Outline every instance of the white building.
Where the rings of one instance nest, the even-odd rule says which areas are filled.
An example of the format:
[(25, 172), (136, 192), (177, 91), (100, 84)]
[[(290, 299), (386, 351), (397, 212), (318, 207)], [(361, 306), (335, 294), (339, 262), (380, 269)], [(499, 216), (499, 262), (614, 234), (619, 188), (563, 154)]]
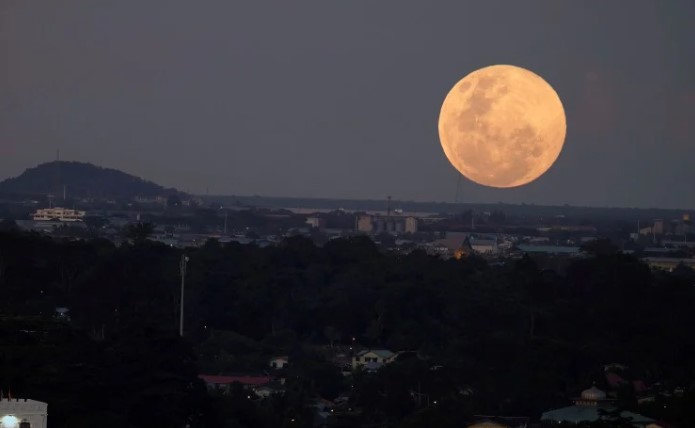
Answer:
[(0, 428), (47, 428), (47, 403), (28, 399), (0, 399)]
[(358, 367), (362, 367), (369, 371), (374, 371), (386, 364), (393, 362), (396, 358), (398, 354), (394, 353), (390, 350), (378, 349), (373, 350), (362, 350), (353, 357), (352, 364), (353, 369), (357, 369)]
[(498, 251), (497, 238), (483, 239), (472, 237), (469, 241), (473, 251), (479, 254), (496, 254)]
[(325, 228), (326, 224), (326, 220), (323, 218), (316, 216), (311, 216), (306, 219), (306, 223), (310, 228), (322, 230)]
[(270, 367), (276, 369), (282, 369), (288, 364), (289, 360), (290, 359), (286, 356), (277, 356), (279, 357), (272, 358), (269, 363)]
[(61, 221), (67, 222), (82, 221), (86, 215), (85, 211), (56, 207), (52, 208), (39, 209), (32, 215), (33, 221), (48, 221), (57, 219)]

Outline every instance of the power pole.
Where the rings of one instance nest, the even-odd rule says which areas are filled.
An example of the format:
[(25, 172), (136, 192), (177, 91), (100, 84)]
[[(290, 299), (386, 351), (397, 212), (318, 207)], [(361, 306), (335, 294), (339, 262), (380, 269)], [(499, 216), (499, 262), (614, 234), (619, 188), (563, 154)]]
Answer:
[(180, 336), (183, 337), (184, 319), (184, 297), (185, 277), (186, 273), (187, 263), (190, 259), (184, 254), (182, 254), (180, 262), (181, 289), (180, 304)]

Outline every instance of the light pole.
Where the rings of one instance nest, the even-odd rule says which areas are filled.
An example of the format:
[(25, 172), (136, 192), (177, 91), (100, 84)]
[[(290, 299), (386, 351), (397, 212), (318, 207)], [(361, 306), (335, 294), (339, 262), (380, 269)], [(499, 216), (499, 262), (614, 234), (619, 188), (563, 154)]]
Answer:
[(180, 336), (183, 337), (184, 315), (184, 295), (185, 277), (187, 265), (189, 258), (184, 254), (182, 254), (180, 262), (181, 289), (180, 306)]

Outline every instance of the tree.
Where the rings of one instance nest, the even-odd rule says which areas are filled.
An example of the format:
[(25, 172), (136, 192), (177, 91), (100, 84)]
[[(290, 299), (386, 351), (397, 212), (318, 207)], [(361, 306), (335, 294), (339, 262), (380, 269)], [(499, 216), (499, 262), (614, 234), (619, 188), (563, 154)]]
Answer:
[(19, 227), (14, 220), (10, 219), (3, 219), (0, 223), (0, 232), (16, 232), (20, 230)]
[(139, 222), (141, 223), (132, 224), (125, 227), (125, 234), (126, 238), (132, 241), (133, 243), (138, 244), (145, 242), (154, 231), (154, 225), (151, 223), (144, 222), (146, 223)]
[(596, 256), (604, 256), (617, 254), (619, 250), (617, 246), (612, 243), (610, 239), (604, 238), (599, 238), (590, 241), (586, 243), (581, 246), (581, 250), (589, 254)]

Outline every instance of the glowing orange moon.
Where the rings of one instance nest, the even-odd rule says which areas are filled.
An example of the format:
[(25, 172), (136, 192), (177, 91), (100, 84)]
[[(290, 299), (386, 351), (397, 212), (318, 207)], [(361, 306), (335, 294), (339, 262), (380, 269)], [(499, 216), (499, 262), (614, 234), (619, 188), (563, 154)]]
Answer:
[(526, 69), (509, 65), (493, 65), (472, 72), (455, 84), (446, 97), (441, 108), (438, 125), (440, 141), (448, 160), (462, 174), (474, 182), (487, 186), (503, 188), (520, 186), (535, 180), (551, 167), (561, 152), (566, 137), (566, 121), (562, 102), (553, 88), (538, 75)]

